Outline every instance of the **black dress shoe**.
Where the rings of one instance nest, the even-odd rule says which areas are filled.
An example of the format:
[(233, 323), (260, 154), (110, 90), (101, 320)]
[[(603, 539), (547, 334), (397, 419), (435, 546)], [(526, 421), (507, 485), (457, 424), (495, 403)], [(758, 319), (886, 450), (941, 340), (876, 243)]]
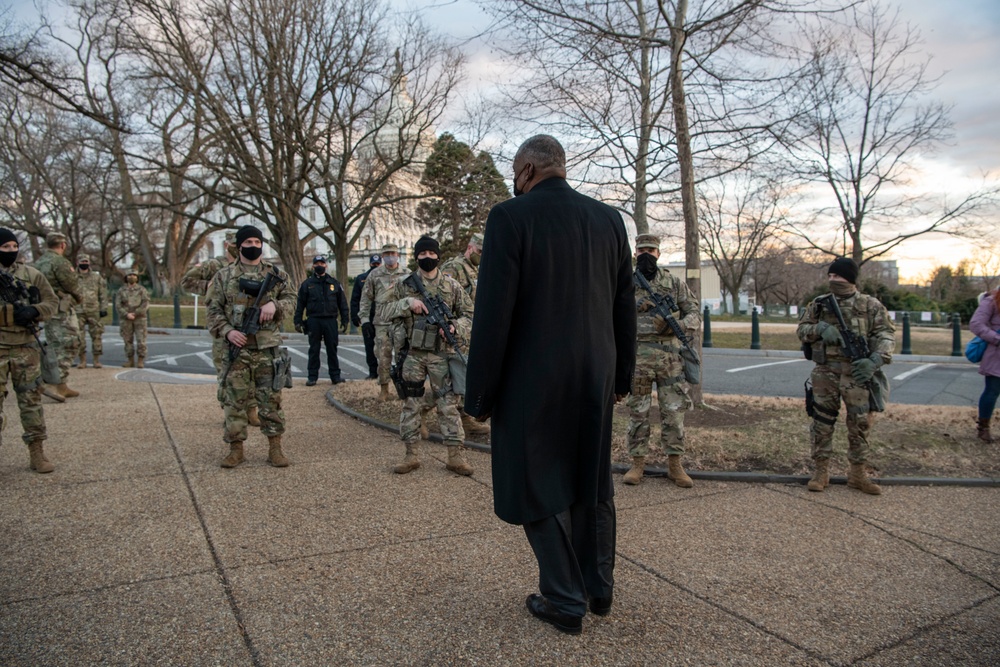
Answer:
[(606, 597), (591, 597), (589, 604), (590, 611), (595, 614), (601, 616), (607, 615), (611, 609), (613, 601), (613, 595)]
[(565, 633), (575, 635), (582, 634), (582, 617), (559, 613), (546, 598), (539, 594), (532, 594), (527, 597), (526, 605), (530, 613), (534, 616), (552, 625), (557, 629)]
[(317, 380), (313, 379), (308, 379), (306, 383), (305, 382), (306, 386), (314, 386), (317, 384)]

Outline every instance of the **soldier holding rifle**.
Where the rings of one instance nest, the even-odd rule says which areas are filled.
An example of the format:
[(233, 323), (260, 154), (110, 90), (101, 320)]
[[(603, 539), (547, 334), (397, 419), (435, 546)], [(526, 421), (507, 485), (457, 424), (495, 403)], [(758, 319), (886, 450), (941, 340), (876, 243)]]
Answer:
[(416, 242), (414, 252), (419, 268), (395, 286), (391, 300), (386, 303), (383, 317), (405, 332), (405, 342), (401, 355), (404, 359), (397, 361), (392, 378), (405, 401), (400, 418), (400, 434), (406, 446), (405, 460), (394, 468), (394, 473), (405, 474), (420, 467), (418, 444), (421, 407), (425, 400), (425, 379), (429, 378), (431, 391), (436, 402), (442, 434), (448, 449), (447, 469), (462, 475), (473, 475), (473, 470), (461, 453), (465, 436), (458, 408), (465, 388), (455, 386), (456, 382), (464, 382), (465, 361), (464, 346), (469, 337), (474, 307), (467, 294), (455, 280), (441, 273), (438, 268), (439, 243), (426, 235)]
[(894, 345), (894, 327), (883, 304), (874, 297), (860, 293), (856, 286), (860, 267), (851, 259), (842, 257), (835, 260), (828, 269), (830, 292), (814, 299), (802, 313), (797, 331), (807, 357), (816, 364), (811, 375), (811, 388), (807, 387), (807, 411), (813, 419), (810, 431), (815, 472), (808, 484), (809, 491), (822, 492), (828, 484), (833, 435), (841, 402), (845, 404), (849, 446), (848, 457), (850, 466), (847, 485), (868, 494), (879, 495), (882, 489), (867, 477), (866, 467), (870, 453), (868, 438), (876, 412), (883, 411), (888, 393), (888, 382), (880, 367), (891, 362)]
[(274, 467), (285, 467), (290, 463), (282, 451), (281, 436), (285, 429), (285, 418), (281, 406), (281, 390), (286, 362), (278, 348), (281, 341), (279, 327), (283, 319), (294, 314), (295, 293), (287, 287), (288, 276), (272, 264), (261, 259), (263, 239), (261, 231), (249, 224), (237, 231), (235, 240), (239, 255), (236, 261), (218, 272), (213, 279), (207, 295), (208, 324), (213, 335), (224, 339), (229, 344), (229, 352), (221, 381), (225, 418), (224, 440), (230, 445), (230, 452), (220, 465), (227, 468), (235, 467), (244, 461), (243, 444), (247, 437), (248, 412), (251, 396), (256, 397), (262, 433), (269, 438), (268, 460)]

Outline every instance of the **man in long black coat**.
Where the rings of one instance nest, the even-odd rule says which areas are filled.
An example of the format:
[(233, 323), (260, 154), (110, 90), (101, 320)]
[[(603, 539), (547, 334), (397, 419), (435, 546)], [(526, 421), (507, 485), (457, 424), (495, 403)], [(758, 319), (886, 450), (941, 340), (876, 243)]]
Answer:
[(610, 455), (613, 405), (630, 391), (635, 355), (636, 317), (630, 248), (622, 218), (613, 208), (575, 192), (565, 181), (565, 155), (559, 142), (545, 134), (526, 140), (514, 159), (514, 198), (497, 205), (490, 212), (486, 226), (469, 357), (465, 409), (472, 417), (493, 419), (492, 452), (495, 512), (502, 520), (523, 526), (539, 564), (540, 595), (530, 595), (526, 603), (531, 613), (565, 632), (579, 634), (589, 601), (591, 611), (602, 615), (610, 612), (613, 588), (615, 521)]

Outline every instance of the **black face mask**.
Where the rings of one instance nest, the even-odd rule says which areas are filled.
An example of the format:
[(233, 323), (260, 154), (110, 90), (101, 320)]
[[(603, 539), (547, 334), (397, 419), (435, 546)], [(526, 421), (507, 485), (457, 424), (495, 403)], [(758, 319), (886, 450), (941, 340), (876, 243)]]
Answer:
[(654, 255), (647, 253), (643, 253), (637, 256), (636, 263), (637, 269), (647, 280), (651, 279), (655, 276), (657, 269), (657, 259)]
[(326, 272), (326, 267), (318, 266), (314, 266), (313, 271), (314, 275), (319, 276), (323, 276)]
[(6, 268), (8, 268), (12, 266), (16, 260), (19, 254), (19, 251), (0, 251), (0, 264)]
[(81, 264), (77, 266), (79, 270), (85, 272), (89, 271), (91, 265), (87, 264)]
[(257, 247), (252, 246), (248, 247), (241, 247), (240, 250), (241, 255), (249, 261), (253, 261), (261, 257), (262, 253), (262, 247)]
[(439, 261), (437, 258), (425, 257), (417, 260), (418, 265), (420, 269), (427, 273), (429, 273), (435, 269), (438, 265)]

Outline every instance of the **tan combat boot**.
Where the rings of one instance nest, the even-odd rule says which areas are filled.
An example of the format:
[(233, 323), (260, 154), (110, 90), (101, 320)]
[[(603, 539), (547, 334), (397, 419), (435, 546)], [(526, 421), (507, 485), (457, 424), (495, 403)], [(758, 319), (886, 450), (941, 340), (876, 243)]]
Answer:
[(247, 412), (248, 424), (255, 427), (260, 427), (261, 423), (258, 412), (258, 407), (255, 405), (249, 408)]
[(129, 355), (126, 362), (121, 366), (124, 368), (130, 368), (134, 367), (134, 359), (133, 355)]
[(642, 480), (644, 473), (645, 457), (637, 456), (633, 458), (633, 464), (631, 469), (624, 474), (623, 479), (623, 483), (630, 485), (638, 485)]
[(864, 493), (872, 495), (881, 495), (881, 487), (871, 481), (867, 476), (865, 469), (865, 463), (850, 463), (849, 473), (847, 482), (847, 486), (853, 488), (858, 489)]
[(284, 455), (281, 448), (281, 435), (275, 435), (273, 436), (268, 436), (269, 447), (268, 460), (271, 465), (275, 467), (286, 467), (289, 465), (289, 461)]
[(992, 436), (990, 431), (991, 419), (977, 419), (977, 437), (982, 441), (988, 444), (992, 444), (995, 440)]
[(49, 386), (43, 386), (42, 393), (46, 396), (60, 403), (65, 403), (66, 398), (60, 394), (53, 388)]
[(419, 468), (421, 464), (418, 457), (419, 451), (419, 446), (415, 443), (405, 443), (406, 451), (404, 459), (401, 463), (393, 467), (393, 472), (399, 474), (406, 474)]
[(30, 460), (30, 465), (31, 469), (39, 473), (50, 473), (54, 471), (54, 465), (45, 457), (43, 449), (43, 440), (36, 440), (28, 444)]
[(822, 492), (829, 484), (829, 458), (815, 459), (815, 470), (813, 475), (807, 485), (808, 490), (814, 492)]
[(234, 468), (244, 461), (243, 442), (239, 441), (230, 443), (230, 453), (221, 463), (221, 467), (226, 468)]
[(482, 422), (480, 422), (463, 411), (461, 411), (461, 418), (463, 427), (467, 435), (488, 435), (491, 431), (490, 426)]
[(87, 369), (86, 356), (81, 354), (78, 365), (77, 364), (76, 368), (81, 369)]
[(138, 368), (144, 368), (144, 357), (140, 356), (139, 355), (136, 366)]
[(668, 477), (673, 480), (676, 486), (683, 488), (689, 488), (693, 487), (693, 481), (684, 470), (680, 460), (680, 455), (668, 455)]
[(393, 400), (393, 396), (390, 396), (388, 384), (381, 384), (380, 387), (380, 393), (378, 399), (381, 401), (387, 402)]
[(94, 355), (93, 362), (93, 368), (98, 369), (103, 368), (102, 364), (100, 362), (100, 355)]
[(67, 398), (71, 398), (76, 397), (80, 395), (80, 393), (68, 387), (67, 383), (63, 382), (56, 386), (56, 390), (62, 395)]
[(462, 451), (462, 447), (454, 445), (448, 445), (448, 460), (446, 465), (446, 469), (464, 476), (470, 476), (474, 473), (473, 469), (464, 458)]

